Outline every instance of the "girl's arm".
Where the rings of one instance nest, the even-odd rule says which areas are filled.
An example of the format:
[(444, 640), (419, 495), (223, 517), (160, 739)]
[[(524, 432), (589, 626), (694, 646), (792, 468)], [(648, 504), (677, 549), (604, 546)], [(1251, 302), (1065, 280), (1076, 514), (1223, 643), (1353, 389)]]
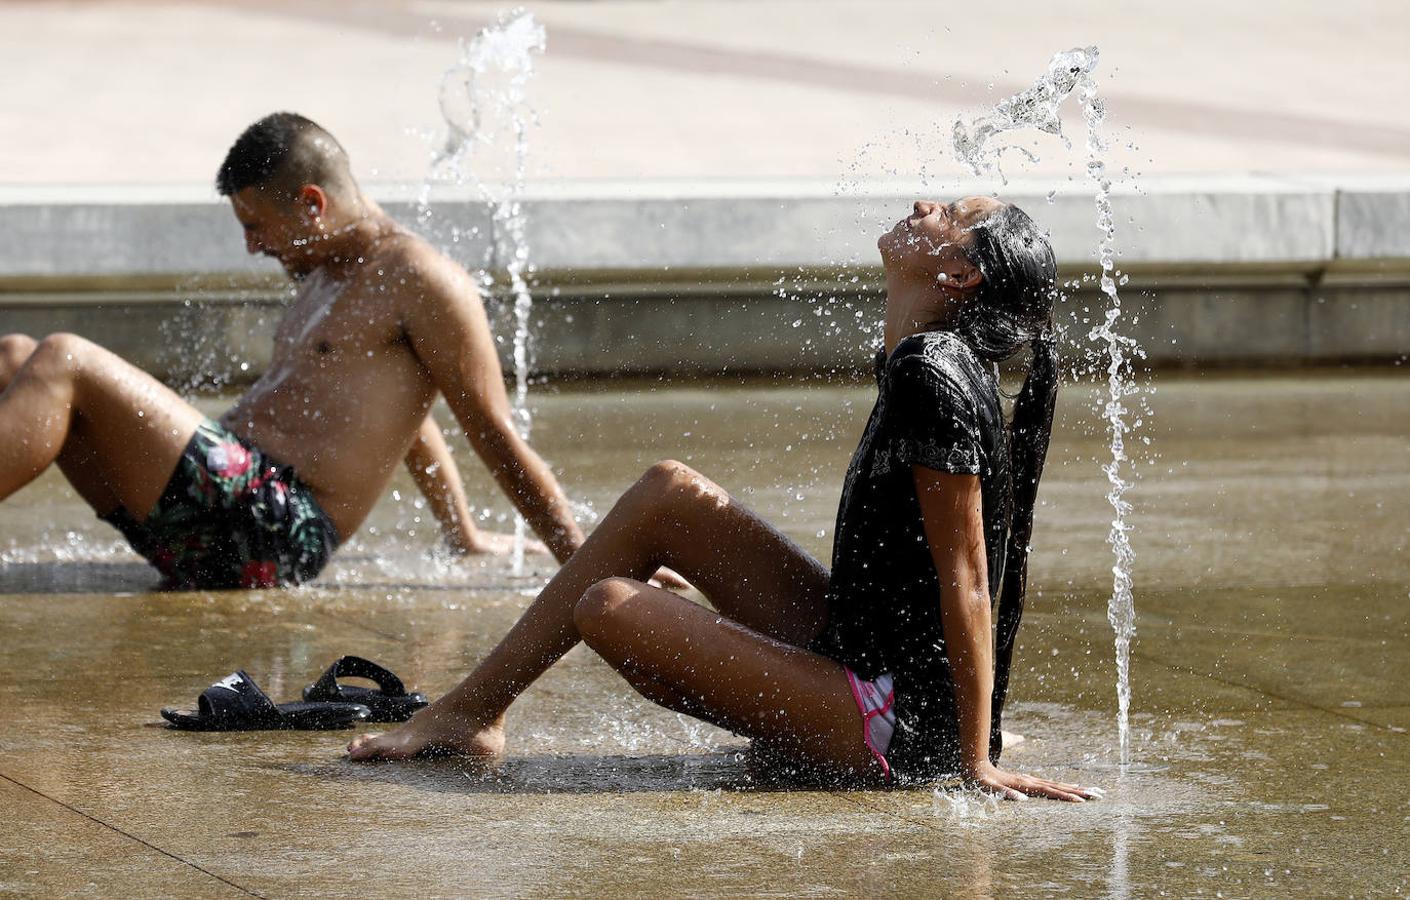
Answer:
[(1034, 795), (1079, 802), (1096, 795), (1074, 784), (1054, 782), (1005, 771), (993, 765), (988, 757), (993, 681), (993, 643), (981, 490), (979, 476), (945, 473), (917, 465), (912, 468), (925, 531), (941, 587), (940, 606), (945, 645), (955, 685), (963, 774), (972, 783), (1015, 800)]

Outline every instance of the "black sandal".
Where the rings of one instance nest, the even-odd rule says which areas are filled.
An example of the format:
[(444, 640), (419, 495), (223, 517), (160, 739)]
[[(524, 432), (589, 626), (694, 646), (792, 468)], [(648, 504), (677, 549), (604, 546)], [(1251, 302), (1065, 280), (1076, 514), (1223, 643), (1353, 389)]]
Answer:
[(370, 710), (364, 705), (346, 702), (299, 702), (275, 704), (242, 669), (218, 681), (200, 695), (197, 710), (165, 708), (160, 712), (173, 728), (193, 731), (326, 730), (348, 728), (369, 718)]
[[(369, 722), (403, 722), (429, 703), (426, 696), (419, 692), (408, 693), (401, 679), (389, 670), (375, 663), (357, 656), (344, 656), (333, 664), (317, 681), (304, 689), (303, 696), (306, 701), (325, 701), (362, 704), (371, 710)], [(338, 684), (340, 677), (367, 679), (377, 684), (377, 689)]]

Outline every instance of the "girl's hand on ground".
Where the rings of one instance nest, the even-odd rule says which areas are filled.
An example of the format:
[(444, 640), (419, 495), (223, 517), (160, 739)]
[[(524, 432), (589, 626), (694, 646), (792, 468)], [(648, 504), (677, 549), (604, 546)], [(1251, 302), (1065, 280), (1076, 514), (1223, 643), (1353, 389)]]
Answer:
[(1044, 797), (1072, 802), (1082, 802), (1100, 797), (1102, 792), (1093, 788), (1084, 788), (1074, 784), (1051, 781), (1035, 777), (1003, 770), (985, 760), (967, 780), (971, 785), (1011, 800), (1023, 800), (1031, 796)]

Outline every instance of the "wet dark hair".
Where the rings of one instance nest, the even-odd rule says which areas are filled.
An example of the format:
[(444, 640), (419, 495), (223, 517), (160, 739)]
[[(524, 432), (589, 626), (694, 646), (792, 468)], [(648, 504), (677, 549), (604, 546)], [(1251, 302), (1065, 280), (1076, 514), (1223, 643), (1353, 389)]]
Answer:
[(262, 118), (246, 128), (229, 150), (217, 174), (216, 187), (221, 196), (230, 196), (252, 186), (268, 189), (281, 199), (291, 200), (302, 185), (315, 184), (330, 190), (340, 190), (354, 185), (346, 150), (328, 131), (306, 117), (291, 112), (277, 112)]
[(1052, 321), (1056, 295), (1056, 263), (1047, 235), (1020, 208), (1007, 204), (970, 229), (971, 240), (964, 251), (983, 276), (979, 288), (962, 310), (956, 330), (980, 358), (997, 364), (1026, 347), (1031, 351), (1027, 375), (1015, 402), (1009, 430), (1009, 466), (1011, 489), (1011, 516), (999, 599), (990, 756), (997, 763), (1001, 741), (1001, 713), (1007, 689), (1013, 650), (1025, 600), (1029, 549), (1037, 491), (1049, 445), (1058, 383), (1058, 356)]

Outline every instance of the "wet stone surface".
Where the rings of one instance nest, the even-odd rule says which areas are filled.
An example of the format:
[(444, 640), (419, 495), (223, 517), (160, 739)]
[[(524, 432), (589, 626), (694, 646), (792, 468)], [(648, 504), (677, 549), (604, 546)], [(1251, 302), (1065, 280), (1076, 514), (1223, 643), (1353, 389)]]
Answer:
[[(1410, 381), (1401, 375), (1162, 377), (1152, 398), (1151, 456), (1134, 491), (1138, 632), (1133, 654), (1133, 769), (1115, 767), (1114, 668), (1105, 608), (1111, 577), (1100, 471), (1104, 442), (1087, 388), (1067, 390), (1044, 485), (1033, 567), (1034, 594), (1022, 634), (1008, 725), (1028, 738), (1006, 757), (1010, 765), (1106, 788), (1106, 800), (1086, 804), (1000, 803), (953, 789), (858, 792), (771, 789), (748, 782), (736, 737), (646, 704), (581, 647), (525, 695), (510, 715), (508, 758), (490, 772), (454, 760), (356, 767), (340, 758), (349, 733), (176, 734), (160, 726), (158, 707), (190, 703), (211, 680), (243, 667), (276, 699), (290, 699), (341, 653), (383, 660), (432, 695), (452, 686), (511, 623), (550, 569), (514, 576), (503, 561), (455, 563), (437, 555), (434, 529), (404, 478), (317, 585), (292, 593), (154, 594), (152, 576), (52, 473), (0, 507), (0, 894), (182, 895), (655, 896), (1097, 895), (1120, 896), (1405, 895), (1410, 889), (1410, 554)], [(841, 474), (871, 398), (865, 386), (626, 385), (538, 390), (535, 442), (560, 470), (567, 490), (599, 515), (650, 461), (672, 455), (712, 476), (816, 553), (827, 553)], [(505, 505), (461, 443), (461, 459), (475, 505), (502, 517)]]

